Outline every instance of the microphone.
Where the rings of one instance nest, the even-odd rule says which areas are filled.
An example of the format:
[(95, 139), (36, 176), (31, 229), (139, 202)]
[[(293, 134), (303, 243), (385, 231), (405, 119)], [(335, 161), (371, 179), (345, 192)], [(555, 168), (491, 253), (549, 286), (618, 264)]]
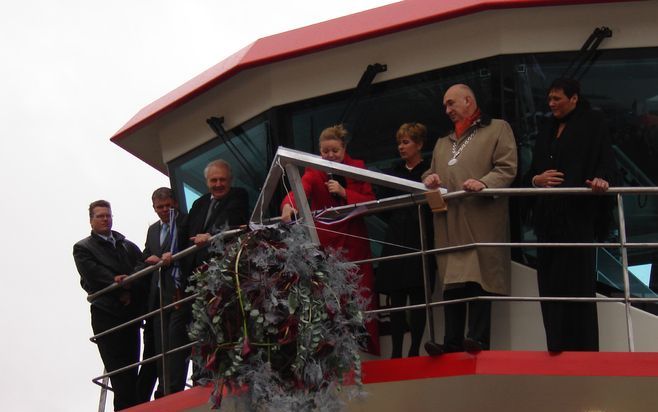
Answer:
[(337, 182), (344, 188), (346, 187), (346, 178), (340, 175), (335, 175), (332, 173), (327, 173), (328, 177), (328, 180), (333, 180)]
[[(345, 177), (339, 175), (335, 175), (332, 173), (327, 173), (328, 179), (329, 180), (333, 180), (337, 182), (344, 188), (346, 187), (346, 181)], [(332, 193), (332, 196), (337, 199), (343, 199), (336, 193)]]

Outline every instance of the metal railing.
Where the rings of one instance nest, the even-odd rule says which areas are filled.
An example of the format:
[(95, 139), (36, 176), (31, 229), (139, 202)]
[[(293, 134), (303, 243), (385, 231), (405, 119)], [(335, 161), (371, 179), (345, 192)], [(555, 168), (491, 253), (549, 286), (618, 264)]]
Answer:
[[(658, 302), (658, 298), (639, 298), (630, 296), (627, 250), (633, 248), (658, 248), (658, 242), (628, 242), (622, 195), (627, 194), (643, 194), (658, 195), (658, 187), (612, 187), (606, 193), (596, 194), (585, 188), (523, 188), (485, 189), (479, 192), (459, 191), (448, 193), (443, 196), (449, 207), (451, 201), (471, 196), (528, 196), (545, 195), (616, 196), (619, 231), (619, 242), (561, 243), (523, 242), (483, 242), (429, 249), (426, 248), (424, 213), (421, 208), (427, 201), (423, 193), (415, 193), (333, 208), (330, 210), (338, 216), (349, 213), (357, 208), (361, 208), (361, 213), (368, 214), (417, 205), (421, 238), (421, 249), (417, 251), (356, 261), (355, 264), (377, 262), (420, 256), (423, 256), (423, 280), (426, 303), (367, 311), (368, 315), (425, 308), (429, 325), (430, 338), (434, 340), (433, 308), (445, 305), (479, 300), (525, 302), (612, 302), (625, 304), (628, 347), (629, 352), (634, 352), (634, 344), (631, 314), (631, 305), (635, 302)], [(453, 252), (478, 247), (576, 247), (580, 248), (601, 247), (609, 248), (617, 247), (621, 250), (624, 291), (623, 297), (539, 297), (509, 296), (483, 296), (445, 301), (432, 301), (426, 258), (432, 255)], [(107, 378), (146, 363), (162, 360), (164, 387), (168, 391), (165, 356), (194, 346), (197, 342), (191, 342), (183, 346), (164, 351), (154, 356), (96, 377), (92, 381), (106, 390), (111, 389), (107, 384)], [(163, 306), (162, 288), (159, 288), (160, 308), (127, 322), (107, 330), (92, 337), (92, 341), (155, 315), (160, 315), (160, 331), (164, 343), (163, 319), (164, 312), (176, 305), (190, 301), (196, 298), (198, 294), (190, 295), (174, 303)], [(161, 263), (145, 268), (129, 276), (120, 284), (114, 284), (86, 297), (90, 302), (102, 295), (121, 288), (123, 284), (134, 282), (162, 268), (164, 263)], [(211, 240), (233, 236), (245, 231), (247, 226), (215, 234)], [(177, 261), (202, 247), (192, 246), (172, 256), (172, 261)], [(271, 219), (262, 223), (275, 223), (279, 219)]]
[[(166, 356), (192, 347), (198, 342), (196, 341), (171, 349), (165, 350), (164, 315), (165, 311), (173, 308), (178, 305), (194, 300), (199, 294), (189, 295), (168, 305), (164, 305), (163, 288), (158, 288), (159, 294), (159, 308), (126, 322), (106, 330), (91, 337), (90, 341), (95, 342), (100, 338), (136, 323), (140, 323), (144, 320), (157, 315), (160, 319), (160, 339), (162, 352), (151, 357), (109, 372), (104, 371), (103, 375), (93, 378), (92, 382), (101, 387), (98, 412), (105, 411), (106, 394), (107, 390), (113, 390), (108, 384), (109, 377), (152, 362), (161, 361), (164, 396), (169, 394), (169, 387)], [(126, 285), (150, 275), (157, 270), (160, 278), (158, 284), (163, 285), (163, 271), (164, 265), (162, 261), (154, 265), (142, 269), (132, 274), (123, 280), (121, 284), (115, 283), (87, 296), (87, 300), (91, 303), (100, 296), (114, 291)], [(247, 225), (236, 229), (227, 230), (212, 236), (209, 243), (216, 239), (234, 236), (247, 230)], [(172, 262), (177, 261), (207, 246), (201, 246), (193, 245), (173, 255)]]

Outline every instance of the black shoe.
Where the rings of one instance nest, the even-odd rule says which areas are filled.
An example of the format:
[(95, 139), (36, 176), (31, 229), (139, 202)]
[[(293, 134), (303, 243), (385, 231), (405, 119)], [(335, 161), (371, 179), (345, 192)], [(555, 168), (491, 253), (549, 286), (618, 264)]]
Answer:
[(429, 356), (433, 357), (442, 355), (445, 351), (444, 346), (435, 342), (431, 341), (429, 341), (424, 344), (424, 348), (428, 354)]
[(463, 342), (464, 350), (469, 353), (477, 353), (483, 350), (484, 349), (484, 345), (480, 342), (471, 338), (465, 338)]

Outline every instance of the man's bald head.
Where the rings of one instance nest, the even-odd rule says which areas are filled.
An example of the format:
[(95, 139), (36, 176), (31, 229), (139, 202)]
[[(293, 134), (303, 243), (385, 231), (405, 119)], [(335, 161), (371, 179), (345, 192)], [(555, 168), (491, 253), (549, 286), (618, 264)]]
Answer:
[(473, 115), (478, 110), (477, 102), (474, 94), (471, 88), (464, 84), (455, 84), (447, 90), (444, 96), (443, 103), (447, 114), (453, 123), (456, 123)]

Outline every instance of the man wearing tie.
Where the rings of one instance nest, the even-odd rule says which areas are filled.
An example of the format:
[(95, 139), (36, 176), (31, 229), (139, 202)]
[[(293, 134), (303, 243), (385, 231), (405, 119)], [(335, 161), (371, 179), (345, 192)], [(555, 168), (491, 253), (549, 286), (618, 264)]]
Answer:
[[(201, 246), (207, 245), (212, 235), (218, 233), (226, 226), (232, 227), (248, 223), (248, 196), (245, 189), (232, 187), (232, 176), (230, 164), (221, 159), (210, 162), (204, 170), (204, 175), (209, 192), (198, 199), (194, 202), (188, 216), (188, 224), (189, 244)], [(207, 249), (201, 249), (195, 253), (191, 255), (186, 264), (186, 274), (190, 274), (194, 269), (208, 259), (209, 255)]]
[[(163, 307), (181, 299), (185, 295), (186, 280), (182, 273), (180, 262), (172, 262), (172, 255), (179, 251), (185, 239), (185, 224), (186, 216), (178, 211), (172, 190), (164, 186), (155, 190), (152, 195), (153, 208), (160, 220), (149, 227), (143, 254), (146, 263), (152, 265), (164, 261), (161, 270), (153, 273), (150, 284), (148, 305), (150, 311), (160, 308), (160, 289), (162, 289)], [(163, 314), (162, 328), (164, 333), (164, 342), (161, 334), (160, 315), (155, 315), (151, 320), (151, 332), (154, 343), (154, 355), (188, 344), (187, 327), (191, 319), (191, 311), (189, 302), (166, 310)], [(168, 380), (168, 390), (165, 390), (161, 359), (156, 362), (159, 383), (155, 395), (156, 399), (171, 393), (182, 391), (186, 383), (190, 349), (175, 352), (167, 357), (166, 369)]]
[[(134, 272), (134, 268), (142, 262), (142, 254), (138, 247), (116, 231), (112, 231), (112, 215), (110, 203), (103, 199), (90, 203), (89, 210), (91, 234), (74, 245), (73, 254), (76, 266), (79, 273), (81, 286), (89, 295), (115, 283), (122, 283), (125, 278)], [(126, 284), (120, 289), (100, 296), (91, 303), (91, 321), (94, 334), (99, 334), (139, 316), (145, 299), (145, 291), (141, 281)], [(96, 342), (106, 371), (110, 372), (139, 361), (139, 324), (133, 324), (99, 338)], [(133, 368), (110, 377), (114, 398), (114, 410), (121, 410), (137, 404), (137, 368)]]

